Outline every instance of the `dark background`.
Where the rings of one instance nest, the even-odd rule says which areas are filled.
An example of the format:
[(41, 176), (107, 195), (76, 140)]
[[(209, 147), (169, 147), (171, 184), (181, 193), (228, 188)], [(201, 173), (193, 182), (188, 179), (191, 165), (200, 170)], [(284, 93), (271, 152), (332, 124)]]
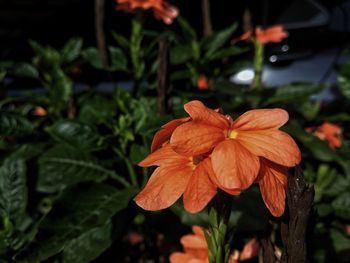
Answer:
[[(28, 39), (32, 39), (44, 44), (48, 44), (54, 47), (61, 47), (69, 37), (79, 36), (84, 39), (85, 46), (95, 45), (94, 26), (94, 0), (0, 0), (0, 60), (6, 60), (13, 59), (18, 60), (29, 59), (31, 56), (31, 50), (28, 45)], [(211, 1), (212, 15), (212, 20), (214, 29), (220, 29), (229, 25), (235, 21), (241, 22), (243, 11), (248, 7), (253, 14), (254, 23), (267, 26), (278, 22), (281, 16), (293, 3), (306, 1), (297, 0), (293, 1), (269, 0), (252, 0), (248, 1)], [(105, 23), (107, 36), (108, 38), (110, 29), (127, 34), (129, 31), (129, 20), (131, 16), (115, 10), (116, 3), (112, 0), (106, 0), (106, 19)], [(172, 0), (171, 3), (179, 8), (182, 15), (191, 22), (198, 32), (201, 32), (202, 23), (201, 14), (201, 0), (195, 0), (181, 0)], [(318, 1), (330, 11), (348, 1), (341, 1), (333, 0), (331, 1)], [(301, 10), (295, 14), (295, 18), (302, 17), (305, 10)], [(151, 26), (161, 26), (153, 19), (149, 19)], [(343, 26), (340, 21), (339, 27)]]

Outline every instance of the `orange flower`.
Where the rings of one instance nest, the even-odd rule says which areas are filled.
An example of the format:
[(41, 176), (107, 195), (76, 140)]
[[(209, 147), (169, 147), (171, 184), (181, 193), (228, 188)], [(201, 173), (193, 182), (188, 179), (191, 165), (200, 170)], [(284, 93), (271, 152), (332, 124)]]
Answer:
[(118, 4), (117, 8), (118, 10), (122, 10), (126, 12), (134, 12), (138, 9), (148, 10), (152, 10), (154, 14), (154, 16), (158, 19), (163, 20), (163, 22), (167, 24), (171, 24), (175, 18), (179, 15), (179, 12), (177, 8), (171, 5), (165, 1), (163, 0), (115, 0)]
[(202, 74), (201, 74), (197, 80), (197, 86), (199, 90), (207, 90), (209, 87), (209, 82), (206, 76)]
[(204, 234), (203, 230), (198, 226), (193, 226), (192, 229), (195, 234), (189, 234), (182, 237), (180, 241), (184, 248), (184, 252), (175, 252), (170, 255), (170, 263), (208, 263), (208, 248), (206, 240)]
[[(193, 226), (192, 229), (195, 234), (189, 234), (182, 237), (180, 241), (184, 248), (184, 252), (175, 252), (170, 255), (170, 263), (208, 263), (208, 248), (204, 233), (202, 229), (198, 226)], [(256, 239), (252, 239), (246, 244), (241, 252), (234, 250), (229, 259), (229, 263), (236, 263), (240, 261), (252, 259), (258, 255), (260, 247), (258, 242)]]
[(243, 190), (249, 187), (256, 179), (260, 168), (260, 164), (259, 157), (263, 157), (278, 164), (289, 167), (294, 166), (300, 162), (301, 155), (298, 147), (292, 138), (287, 134), (278, 129), (288, 121), (288, 113), (282, 109), (259, 109), (246, 112), (234, 121), (228, 115), (227, 117), (213, 110), (206, 107), (199, 101), (192, 101), (184, 105), (185, 110), (193, 120), (183, 124), (176, 128), (171, 136), (170, 143), (173, 149), (178, 153), (185, 156), (194, 156), (213, 151), (211, 155), (212, 165), (214, 171), (220, 185), (226, 188), (231, 189)]
[(40, 106), (39, 106), (35, 107), (35, 108), (32, 114), (35, 116), (43, 117), (47, 115), (47, 110)]
[(288, 37), (288, 32), (284, 31), (283, 26), (279, 25), (277, 25), (268, 28), (264, 30), (260, 27), (255, 28), (255, 34), (254, 36), (252, 31), (245, 32), (243, 35), (236, 39), (233, 39), (232, 42), (233, 44), (239, 41), (246, 41), (251, 39), (255, 39), (262, 44), (273, 43), (278, 43), (282, 41), (283, 39)]
[(259, 27), (256, 28), (255, 33), (257, 41), (258, 41), (263, 44), (272, 43), (278, 43), (282, 41), (283, 39), (288, 37), (288, 32), (284, 31), (283, 27), (280, 25), (276, 25), (278, 26), (273, 26), (268, 28), (265, 30), (264, 30)]
[(341, 147), (342, 143), (341, 137), (342, 131), (341, 127), (338, 126), (334, 124), (328, 122), (324, 122), (322, 125), (316, 128), (315, 127), (307, 128), (306, 127), (306, 131), (313, 133), (316, 136), (321, 140), (327, 141), (329, 145), (329, 147), (333, 149)]
[(211, 181), (210, 177), (214, 177), (210, 159), (205, 153), (193, 156), (182, 156), (175, 152), (170, 146), (170, 144), (166, 144), (161, 148), (151, 154), (138, 164), (141, 166), (146, 167), (155, 165), (159, 166), (153, 173), (145, 187), (134, 199), (139, 206), (146, 210), (158, 210), (166, 208), (170, 206), (184, 193), (183, 201), (185, 209), (191, 213), (196, 213), (203, 209), (215, 195), (217, 191), (216, 185)]

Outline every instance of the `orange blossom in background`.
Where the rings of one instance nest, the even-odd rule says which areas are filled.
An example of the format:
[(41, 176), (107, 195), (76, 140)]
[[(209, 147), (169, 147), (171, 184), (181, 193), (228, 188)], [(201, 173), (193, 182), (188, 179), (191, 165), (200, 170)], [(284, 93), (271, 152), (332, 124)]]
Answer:
[[(180, 239), (180, 242), (184, 248), (184, 252), (175, 252), (170, 255), (170, 263), (209, 263), (208, 256), (208, 248), (204, 233), (200, 226), (193, 226), (192, 230), (195, 234), (188, 234), (184, 236)], [(240, 261), (247, 260), (258, 256), (259, 251), (260, 247), (256, 239), (252, 239), (246, 244), (241, 252), (235, 249), (231, 256), (228, 263), (236, 263)]]
[(164, 0), (116, 0), (117, 4), (118, 2), (117, 10), (121, 10), (125, 12), (132, 12), (132, 13), (139, 9), (144, 10), (152, 10), (154, 14), (154, 16), (158, 19), (163, 20), (163, 22), (167, 24), (171, 24), (175, 18), (179, 15), (179, 12), (177, 8), (171, 5)]
[(341, 137), (342, 131), (341, 127), (338, 126), (329, 122), (324, 122), (323, 124), (318, 127), (305, 128), (307, 129), (305, 130), (312, 133), (316, 136), (321, 140), (327, 141), (330, 148), (334, 149), (337, 148), (341, 147), (342, 143)]
[(202, 74), (198, 77), (197, 82), (197, 88), (200, 90), (205, 90), (209, 89), (209, 82), (207, 78), (204, 74)]
[(272, 26), (265, 29), (263, 29), (260, 27), (256, 27), (254, 36), (252, 31), (245, 32), (244, 34), (237, 39), (234, 39), (232, 42), (234, 43), (238, 41), (244, 41), (252, 39), (257, 39), (255, 40), (262, 44), (273, 43), (278, 43), (282, 41), (283, 39), (288, 37), (288, 32), (284, 30), (283, 26), (279, 25), (275, 25), (277, 26)]

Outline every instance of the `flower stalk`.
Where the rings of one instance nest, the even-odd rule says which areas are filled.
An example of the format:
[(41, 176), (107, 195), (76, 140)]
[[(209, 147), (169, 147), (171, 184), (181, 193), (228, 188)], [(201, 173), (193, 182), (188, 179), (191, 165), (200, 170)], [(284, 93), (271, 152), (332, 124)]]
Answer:
[(230, 217), (231, 211), (231, 204), (232, 204), (230, 196), (224, 192), (220, 191), (214, 200), (209, 212), (209, 219), (210, 225), (206, 235), (209, 250), (208, 253), (209, 263), (227, 263), (229, 259), (230, 253), (230, 243), (232, 239), (232, 234), (230, 237), (228, 234), (228, 222)]
[(265, 45), (259, 41), (255, 40), (254, 41), (254, 47), (255, 51), (254, 58), (254, 73), (255, 73), (251, 88), (254, 89), (261, 89), (262, 87), (262, 75), (263, 71), (264, 55), (264, 49)]

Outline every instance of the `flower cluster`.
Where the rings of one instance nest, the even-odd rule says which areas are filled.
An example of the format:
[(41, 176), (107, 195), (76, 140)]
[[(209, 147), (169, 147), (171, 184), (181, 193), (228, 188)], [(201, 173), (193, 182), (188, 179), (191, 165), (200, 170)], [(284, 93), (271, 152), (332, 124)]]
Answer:
[(262, 44), (273, 43), (278, 43), (282, 41), (283, 39), (288, 37), (288, 32), (285, 31), (281, 25), (277, 25), (265, 29), (265, 30), (260, 27), (256, 27), (255, 30), (254, 35), (252, 30), (245, 33), (240, 37), (238, 39), (234, 39), (233, 42), (234, 43), (238, 41), (244, 41), (254, 39), (258, 42)]
[(152, 10), (154, 15), (157, 19), (163, 20), (163, 22), (167, 24), (171, 24), (175, 18), (179, 15), (179, 12), (177, 8), (171, 5), (165, 1), (163, 0), (116, 0), (117, 4), (118, 2), (117, 10), (121, 10), (125, 12), (133, 13), (137, 10)]
[[(189, 263), (193, 262), (200, 263), (208, 263), (208, 247), (203, 230), (198, 226), (193, 226), (192, 230), (194, 234), (188, 234), (184, 236), (180, 239), (180, 242), (184, 248), (184, 252), (175, 252), (170, 255), (170, 263)], [(241, 252), (235, 249), (231, 254), (230, 258), (228, 263), (237, 263), (240, 261), (248, 260), (258, 256), (260, 247), (256, 239), (252, 239), (246, 243)]]
[(338, 126), (329, 122), (324, 122), (323, 124), (317, 127), (314, 127), (306, 128), (306, 131), (312, 133), (320, 139), (328, 142), (329, 147), (333, 149), (341, 147), (342, 143), (342, 141), (341, 137), (342, 131), (341, 127)]
[(287, 169), (299, 163), (301, 158), (300, 150), (292, 138), (288, 134), (278, 129), (288, 121), (288, 113), (282, 109), (258, 109), (249, 111), (234, 120), (229, 116), (208, 108), (199, 101), (191, 101), (183, 107), (190, 117), (174, 120), (164, 125), (155, 135), (151, 147), (152, 153), (138, 164), (143, 167), (158, 166), (145, 187), (135, 198), (137, 204), (147, 210), (157, 210), (169, 207), (183, 194), (184, 208), (192, 214), (201, 211), (217, 193), (218, 188), (232, 195), (238, 195), (244, 190), (248, 188), (256, 181), (259, 185), (263, 199), (267, 207), (274, 216), (279, 216), (283, 214), (285, 205), (285, 189), (287, 181)]

